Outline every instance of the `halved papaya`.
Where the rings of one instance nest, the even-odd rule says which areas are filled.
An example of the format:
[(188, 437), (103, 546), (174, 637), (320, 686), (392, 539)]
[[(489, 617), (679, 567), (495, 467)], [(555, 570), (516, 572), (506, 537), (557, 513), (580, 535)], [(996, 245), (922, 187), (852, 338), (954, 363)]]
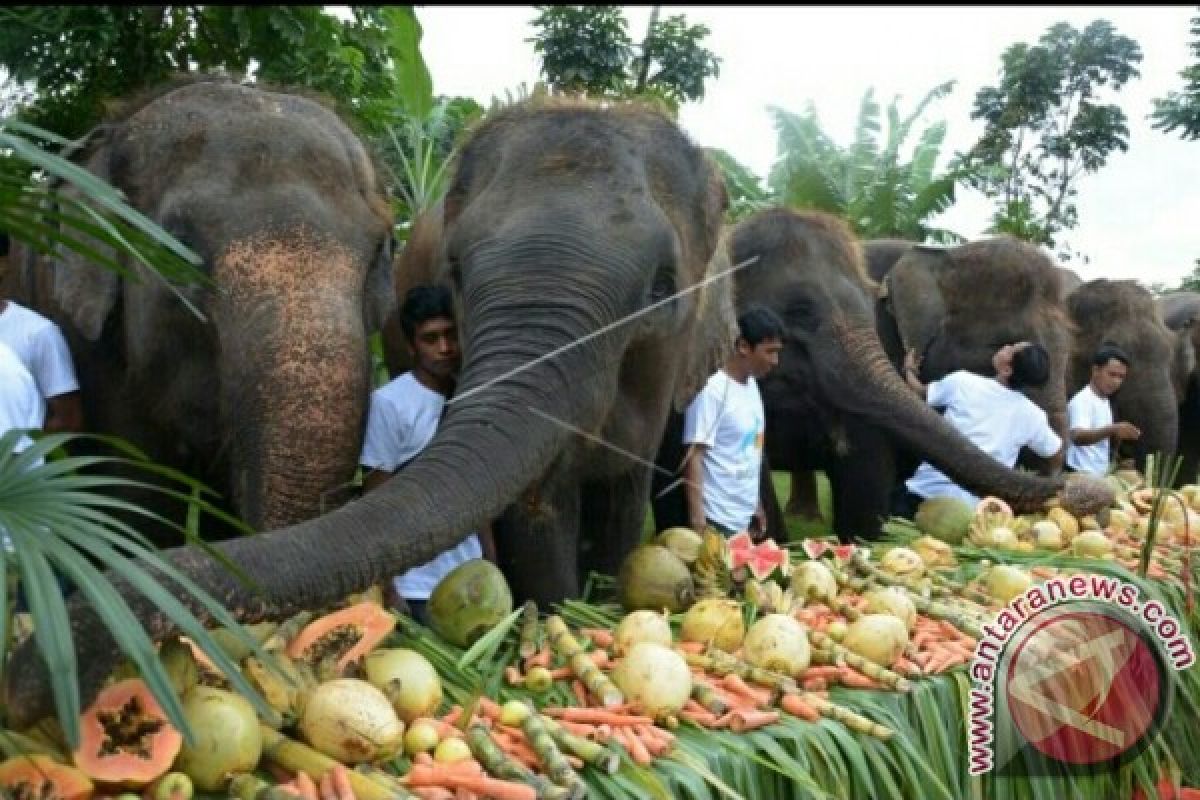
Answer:
[(183, 744), (182, 735), (168, 721), (166, 715), (142, 679), (133, 678), (121, 681), (105, 688), (82, 716), (80, 723), (80, 744), (73, 754), (76, 766), (91, 779), (99, 783), (139, 789), (160, 777), (170, 769)]
[(994, 514), (1006, 521), (1010, 521), (1014, 518), (1014, 514), (1009, 504), (997, 497), (989, 496), (981, 499), (975, 509), (975, 514), (978, 516), (986, 514)]
[(10, 758), (0, 763), (0, 788), (7, 792), (4, 796), (19, 800), (89, 800), (94, 792), (94, 786), (87, 776), (77, 769), (60, 763), (45, 755), (29, 755)]
[(333, 662), (338, 673), (373, 650), (393, 629), (396, 621), (394, 616), (377, 603), (367, 601), (357, 604), (321, 617), (307, 625), (288, 646), (286, 652), (289, 657), (315, 666), (324, 662)]

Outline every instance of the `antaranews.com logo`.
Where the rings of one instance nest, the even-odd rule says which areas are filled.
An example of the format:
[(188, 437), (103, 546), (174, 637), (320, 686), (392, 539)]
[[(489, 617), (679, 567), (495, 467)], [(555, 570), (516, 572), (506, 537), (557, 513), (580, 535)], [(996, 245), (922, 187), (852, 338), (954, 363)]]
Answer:
[(1157, 601), (1142, 602), (1139, 588), (1114, 577), (1092, 574), (1053, 578), (1015, 597), (983, 631), (970, 668), (969, 773), (977, 776), (991, 771), (1029, 775), (1113, 769), (1139, 753), (1154, 737), (1168, 716), (1174, 685), (1173, 672), (1191, 667), (1196, 660), (1192, 646), (1181, 626)]

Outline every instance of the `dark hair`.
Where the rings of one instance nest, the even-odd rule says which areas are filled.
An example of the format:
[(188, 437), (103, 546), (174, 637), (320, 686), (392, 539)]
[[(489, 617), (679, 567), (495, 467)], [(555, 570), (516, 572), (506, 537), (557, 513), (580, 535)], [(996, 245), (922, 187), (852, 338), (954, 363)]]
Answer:
[(1106, 341), (1099, 346), (1092, 359), (1092, 365), (1098, 367), (1103, 367), (1111, 360), (1117, 360), (1129, 368), (1129, 357), (1118, 345), (1112, 342)]
[(419, 324), (438, 317), (454, 318), (454, 308), (451, 293), (445, 286), (435, 285), (424, 285), (409, 288), (400, 311), (400, 322), (405, 337), (410, 343), (414, 340), (416, 328)]
[(1012, 374), (1009, 380), (1010, 387), (1014, 389), (1031, 388), (1041, 388), (1047, 383), (1049, 376), (1049, 355), (1045, 347), (1039, 343), (1032, 343), (1014, 353), (1012, 360)]
[(755, 306), (748, 309), (738, 317), (739, 336), (753, 348), (766, 339), (777, 339), (782, 340), (784, 332), (784, 323), (774, 312), (767, 308), (759, 306)]

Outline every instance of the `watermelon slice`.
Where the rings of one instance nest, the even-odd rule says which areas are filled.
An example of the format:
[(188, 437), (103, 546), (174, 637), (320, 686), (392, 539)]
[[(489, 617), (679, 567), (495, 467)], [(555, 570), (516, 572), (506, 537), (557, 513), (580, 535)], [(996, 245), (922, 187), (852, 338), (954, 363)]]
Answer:
[(836, 558), (840, 561), (848, 561), (851, 559), (858, 548), (854, 545), (843, 545), (831, 547)]
[(740, 532), (729, 539), (729, 568), (736, 580), (743, 573), (761, 582), (769, 579), (778, 572), (784, 578), (790, 570), (790, 561), (788, 552), (769, 539), (758, 545), (754, 545), (748, 532)]
[(802, 543), (802, 548), (811, 560), (818, 560), (830, 546), (825, 540), (819, 539), (805, 539)]
[(768, 538), (758, 545), (756, 549), (756, 559), (763, 568), (769, 563), (775, 564), (766, 578), (770, 578), (773, 574), (777, 578), (785, 579), (790, 575), (791, 569), (790, 552), (779, 547), (773, 539)]

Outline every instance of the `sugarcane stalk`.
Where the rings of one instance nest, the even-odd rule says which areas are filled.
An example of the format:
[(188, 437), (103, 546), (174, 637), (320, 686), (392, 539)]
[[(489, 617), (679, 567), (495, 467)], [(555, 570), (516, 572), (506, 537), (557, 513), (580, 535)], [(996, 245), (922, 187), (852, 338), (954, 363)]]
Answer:
[(520, 643), (518, 653), (521, 659), (527, 659), (536, 654), (538, 647), (537, 639), (539, 626), (538, 619), (538, 610), (536, 602), (528, 599), (524, 605), (520, 635)]
[(685, 658), (688, 664), (722, 675), (733, 673), (747, 681), (781, 691), (792, 691), (798, 688), (794, 680), (789, 676), (752, 665), (714, 648), (710, 648), (707, 654), (686, 653)]
[(600, 744), (567, 731), (554, 719), (542, 715), (541, 720), (546, 729), (561, 749), (574, 755), (590, 765), (607, 774), (615, 774), (620, 766), (620, 757), (614, 752)]
[(466, 732), (466, 740), (474, 756), (489, 774), (500, 779), (524, 783), (533, 787), (539, 800), (566, 800), (575, 797), (572, 789), (555, 785), (546, 777), (533, 772), (522, 764), (507, 756), (496, 743), (487, 729), (480, 724), (472, 724)]
[[(978, 621), (968, 618), (964, 612), (953, 608), (947, 604), (932, 600), (912, 592), (908, 592), (918, 611), (926, 616), (948, 622), (964, 633), (977, 639), (982, 638), (982, 624)], [(869, 582), (859, 578), (854, 578), (839, 570), (834, 570), (835, 577), (842, 586), (858, 591), (864, 591), (870, 588)]]
[(14, 731), (0, 729), (0, 751), (5, 759), (35, 755), (45, 755), (61, 763), (69, 763), (69, 759), (63, 750), (42, 740)]
[(568, 788), (583, 786), (580, 778), (565, 757), (543, 722), (541, 716), (530, 707), (530, 711), (521, 722), (523, 732), (542, 765), (542, 771), (557, 785)]
[(707, 710), (718, 717), (722, 716), (730, 710), (708, 683), (701, 680), (693, 679), (691, 697)]
[(810, 663), (813, 665), (840, 666), (844, 663), (844, 659), (840, 658), (837, 652), (830, 648), (818, 647), (814, 647), (811, 652), (811, 656)]
[(623, 694), (595, 664), (579, 644), (559, 615), (551, 615), (544, 624), (554, 650), (567, 661), (572, 671), (592, 694), (600, 700), (602, 705), (608, 708), (619, 706), (625, 702)]
[[(292, 772), (304, 771), (317, 782), (340, 763), (335, 760), (300, 742), (293, 740), (264, 724), (260, 724), (263, 746), (262, 751), (265, 758)], [(347, 775), (357, 800), (406, 800), (413, 796), (405, 790), (397, 791), (395, 787), (388, 786), (377, 780), (349, 769)]]
[(815, 631), (809, 631), (809, 639), (817, 647), (828, 649), (843, 659), (850, 666), (882, 684), (897, 691), (906, 692), (911, 690), (912, 684), (906, 678), (891, 670), (865, 658), (836, 642), (826, 634)]
[(993, 602), (993, 598), (973, 587), (957, 583), (938, 573), (932, 571), (931, 575), (935, 586), (944, 588), (949, 592), (953, 593), (972, 601), (987, 606)]
[(822, 715), (837, 721), (854, 731), (865, 735), (869, 735), (884, 741), (889, 739), (895, 734), (892, 730), (840, 705), (836, 704), (813, 692), (800, 692), (801, 698), (815, 710)]

